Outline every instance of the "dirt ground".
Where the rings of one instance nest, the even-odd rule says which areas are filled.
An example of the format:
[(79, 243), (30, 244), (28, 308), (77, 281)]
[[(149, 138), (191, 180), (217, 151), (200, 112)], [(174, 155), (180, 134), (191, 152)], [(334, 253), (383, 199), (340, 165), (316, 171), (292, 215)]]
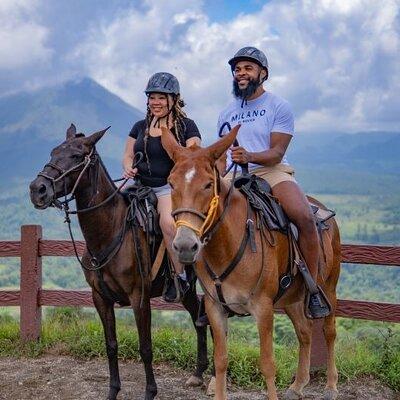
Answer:
[[(108, 387), (108, 369), (104, 359), (80, 360), (71, 357), (47, 355), (37, 359), (22, 359), (0, 358), (0, 400), (92, 400), (106, 399)], [(167, 365), (156, 365), (155, 370), (159, 393), (157, 400), (211, 400), (206, 396), (204, 388), (184, 388), (184, 382), (189, 377), (187, 373), (174, 369)], [(400, 400), (400, 393), (396, 393), (373, 380), (365, 378), (357, 381), (341, 384), (339, 388), (340, 394), (339, 399), (346, 400)], [(144, 386), (144, 374), (142, 365), (131, 361), (124, 362), (120, 361), (120, 368), (122, 389), (119, 395), (119, 400), (143, 400)], [(266, 400), (265, 392), (258, 391), (244, 391), (230, 386), (229, 391), (229, 400), (237, 399)], [(313, 382), (305, 392), (305, 399), (322, 399), (323, 382)]]

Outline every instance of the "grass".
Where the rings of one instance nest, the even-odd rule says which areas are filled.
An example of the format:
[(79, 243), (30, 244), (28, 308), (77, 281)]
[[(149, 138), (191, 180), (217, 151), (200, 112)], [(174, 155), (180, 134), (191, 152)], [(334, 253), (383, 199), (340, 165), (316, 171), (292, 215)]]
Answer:
[[(10, 314), (0, 314), (0, 357), (37, 357), (51, 350), (52, 354), (69, 355), (84, 359), (98, 357), (106, 357), (102, 327), (97, 316), (79, 309), (59, 308), (48, 311), (43, 323), (42, 336), (39, 342), (23, 345), (19, 338), (19, 323)], [(398, 333), (390, 327), (385, 330), (358, 330), (358, 335), (346, 334), (342, 326), (336, 352), (338, 369), (342, 381), (363, 376), (372, 376), (396, 390), (400, 390), (400, 345)], [(178, 368), (189, 370), (194, 369), (196, 357), (196, 338), (193, 330), (186, 327), (167, 326), (156, 323), (153, 332), (154, 363), (167, 362)], [(229, 379), (236, 385), (247, 388), (264, 386), (258, 365), (259, 353), (258, 345), (253, 341), (247, 342), (242, 334), (243, 328), (233, 321), (233, 331), (229, 341)], [(277, 383), (280, 388), (287, 386), (290, 382), (296, 367), (297, 359), (297, 348), (293, 341), (277, 340), (275, 344), (275, 353), (277, 368)], [(139, 360), (137, 331), (132, 326), (132, 321), (125, 318), (119, 318), (117, 323), (119, 347), (119, 358)], [(211, 346), (209, 341), (209, 353), (211, 356)]]

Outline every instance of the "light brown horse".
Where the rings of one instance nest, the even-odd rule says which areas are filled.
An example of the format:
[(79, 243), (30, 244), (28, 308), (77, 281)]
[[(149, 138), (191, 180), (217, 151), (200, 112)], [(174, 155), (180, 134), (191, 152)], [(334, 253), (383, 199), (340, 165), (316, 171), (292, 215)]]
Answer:
[[(216, 166), (218, 160), (233, 143), (239, 127), (235, 127), (229, 134), (214, 144), (206, 148), (197, 147), (183, 148), (177, 145), (170, 133), (164, 127), (162, 143), (175, 164), (169, 178), (172, 189), (173, 214), (177, 220), (177, 231), (173, 244), (181, 262), (188, 264), (196, 262), (196, 272), (206, 294), (205, 303), (214, 338), (214, 358), (216, 375), (215, 390), (215, 399), (223, 400), (227, 398), (226, 378), (228, 361), (227, 352), (227, 312), (218, 294), (218, 278), (237, 255), (243, 239), (249, 218), (246, 199), (238, 190), (234, 188), (227, 205), (226, 199), (231, 185), (225, 180), (220, 178)], [(275, 305), (274, 299), (278, 292), (279, 278), (287, 269), (289, 244), (287, 236), (277, 231), (268, 232), (270, 240), (264, 240), (260, 230), (255, 229), (255, 240), (257, 252), (252, 251), (251, 246), (247, 245), (241, 258), (234, 269), (220, 286), (226, 303), (233, 312), (251, 314), (257, 322), (260, 340), (260, 366), (266, 381), (269, 399), (274, 400), (278, 399), (275, 383), (275, 366), (273, 352), (273, 323), (274, 307), (284, 308), (295, 328), (299, 343), (299, 359), (295, 379), (285, 394), (285, 399), (299, 399), (303, 396), (302, 392), (309, 380), (312, 321), (306, 318), (304, 311), (305, 290), (302, 278), (297, 274), (292, 285)], [(336, 289), (340, 268), (340, 241), (338, 227), (334, 219), (329, 219), (328, 224), (329, 229), (323, 231), (322, 240), (325, 256), (321, 258), (319, 282), (332, 306), (333, 313), (324, 319), (324, 332), (328, 349), (327, 372), (327, 383), (324, 395), (324, 400), (334, 400), (337, 396), (337, 371), (334, 360)], [(206, 232), (213, 232), (204, 242)], [(210, 275), (210, 268), (213, 272), (214, 280)]]

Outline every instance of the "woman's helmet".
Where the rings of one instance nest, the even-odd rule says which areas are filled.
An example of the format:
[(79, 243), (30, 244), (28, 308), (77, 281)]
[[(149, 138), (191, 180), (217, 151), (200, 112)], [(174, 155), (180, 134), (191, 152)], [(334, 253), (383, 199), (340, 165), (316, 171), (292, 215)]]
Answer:
[(234, 71), (236, 63), (240, 61), (248, 60), (257, 63), (261, 67), (266, 70), (268, 78), (268, 61), (266, 55), (260, 50), (254, 47), (244, 47), (237, 51), (236, 53), (228, 62), (231, 67), (231, 70)]
[(145, 92), (148, 96), (151, 93), (164, 93), (174, 95), (178, 95), (180, 92), (180, 88), (179, 83), (176, 77), (170, 73), (164, 72), (158, 72), (151, 76), (148, 82), (146, 87)]

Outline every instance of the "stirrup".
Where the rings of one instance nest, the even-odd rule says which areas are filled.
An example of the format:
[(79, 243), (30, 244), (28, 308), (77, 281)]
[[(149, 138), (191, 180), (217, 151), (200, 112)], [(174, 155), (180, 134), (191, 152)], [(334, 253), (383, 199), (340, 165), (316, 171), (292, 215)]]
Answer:
[[(177, 276), (176, 277), (175, 273), (173, 277), (168, 277), (165, 283), (162, 295), (163, 299), (167, 302), (172, 303), (177, 303), (181, 302), (182, 296)], [(169, 297), (168, 298), (168, 294), (169, 290), (173, 290), (174, 288), (175, 293), (175, 298)]]
[[(311, 294), (308, 290), (305, 299), (304, 308), (305, 316), (309, 319), (319, 319), (324, 318), (328, 316), (332, 313), (332, 307), (327, 297), (321, 287), (318, 284), (318, 293), (315, 293)], [(311, 299), (311, 296), (318, 296), (318, 299), (320, 307), (321, 315), (313, 315), (309, 308)]]

